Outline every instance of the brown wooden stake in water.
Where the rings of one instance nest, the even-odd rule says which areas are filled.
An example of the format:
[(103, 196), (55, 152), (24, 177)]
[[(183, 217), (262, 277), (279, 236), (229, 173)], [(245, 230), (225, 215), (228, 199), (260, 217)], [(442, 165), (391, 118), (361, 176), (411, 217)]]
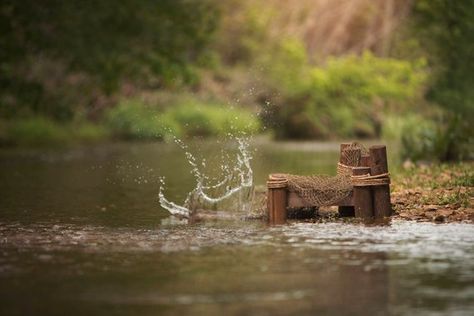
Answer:
[[(380, 185), (372, 187), (373, 193), (373, 198), (374, 202), (373, 206), (375, 218), (381, 218), (391, 216), (392, 212), (391, 204), (390, 199), (390, 188), (388, 184), (386, 185)], [(369, 148), (370, 155), (371, 159), (370, 158), (371, 175), (373, 176), (388, 173), (388, 168), (386, 146), (384, 145), (374, 145)]]
[(276, 189), (268, 189), (269, 221), (270, 224), (285, 224), (287, 217), (286, 205), (287, 193), (285, 188), (280, 188)]
[[(372, 190), (371, 186), (354, 186), (353, 191), (353, 197), (355, 213), (355, 217), (360, 218), (369, 218), (374, 217), (373, 204)], [(353, 175), (358, 176), (370, 174), (371, 167), (353, 167)]]
[[(348, 149), (349, 146), (351, 146), (351, 143), (341, 143), (340, 146), (340, 158), (339, 162), (342, 164), (347, 165), (353, 165), (354, 163), (349, 162), (346, 158), (348, 157), (342, 153), (348, 150), (352, 151), (353, 150), (357, 152), (360, 157), (360, 149)], [(351, 217), (355, 216), (355, 211), (353, 206), (339, 206), (338, 208), (339, 216), (342, 217)]]
[(267, 195), (268, 214), (269, 224), (284, 224), (287, 219), (287, 189), (286, 185), (276, 184), (272, 180), (274, 175), (270, 175), (270, 179), (267, 183), (268, 190)]

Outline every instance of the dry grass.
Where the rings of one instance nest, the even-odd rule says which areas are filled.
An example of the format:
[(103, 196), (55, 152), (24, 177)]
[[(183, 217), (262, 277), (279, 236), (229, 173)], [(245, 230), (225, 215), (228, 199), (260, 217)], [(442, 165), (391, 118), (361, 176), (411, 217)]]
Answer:
[(413, 0), (300, 0), (296, 1), (280, 0), (247, 0), (227, 2), (223, 9), (224, 17), (224, 32), (228, 35), (227, 40), (235, 41), (238, 36), (261, 30), (266, 33), (269, 38), (279, 38), (287, 36), (296, 37), (305, 43), (309, 56), (314, 59), (324, 58), (330, 55), (338, 55), (352, 53), (358, 54), (366, 50), (370, 50), (379, 56), (385, 56), (389, 52), (391, 35), (404, 21), (411, 9)]

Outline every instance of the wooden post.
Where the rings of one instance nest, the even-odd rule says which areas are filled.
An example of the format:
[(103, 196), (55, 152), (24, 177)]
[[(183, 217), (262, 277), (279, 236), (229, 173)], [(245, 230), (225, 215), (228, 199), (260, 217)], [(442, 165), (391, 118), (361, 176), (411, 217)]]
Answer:
[[(375, 218), (381, 218), (390, 216), (392, 213), (390, 198), (390, 188), (388, 184), (384, 185), (373, 186), (373, 198), (374, 202), (373, 206)], [(370, 156), (371, 157), (370, 162), (371, 176), (383, 174), (388, 172), (387, 154), (385, 145), (374, 145), (369, 148)]]
[[(359, 155), (360, 157), (360, 149), (346, 149), (352, 144), (350, 143), (341, 143), (340, 148), (340, 157), (339, 161), (341, 164), (348, 165), (353, 165), (353, 163), (352, 163), (346, 159), (347, 157), (342, 153), (347, 150), (356, 151), (355, 155)], [(351, 217), (355, 216), (355, 210), (353, 206), (339, 206), (338, 208), (339, 216), (342, 217)]]
[(268, 215), (268, 219), (270, 224), (284, 224), (287, 219), (287, 188), (286, 179), (278, 177), (278, 175), (270, 175), (269, 179), (267, 183), (268, 190), (267, 197)]
[[(355, 217), (360, 218), (371, 218), (374, 216), (373, 205), (372, 190), (370, 186), (354, 186), (353, 191), (353, 197), (355, 213)], [(353, 170), (353, 175), (356, 176), (370, 174), (371, 167), (354, 167)]]
[(361, 154), (360, 166), (366, 167), (370, 167), (370, 155), (368, 154), (363, 154), (362, 156)]

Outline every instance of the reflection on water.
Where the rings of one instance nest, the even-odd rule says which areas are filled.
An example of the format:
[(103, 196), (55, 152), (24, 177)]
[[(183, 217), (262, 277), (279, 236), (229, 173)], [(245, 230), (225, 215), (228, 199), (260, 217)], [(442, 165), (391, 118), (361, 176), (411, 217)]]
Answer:
[[(184, 199), (195, 183), (192, 173), (184, 168), (186, 161), (176, 146), (164, 144), (121, 144), (109, 146), (45, 152), (11, 150), (0, 153), (0, 315), (65, 314), (102, 314), (106, 315), (159, 314), (313, 315), (318, 314), (349, 315), (405, 314), (436, 315), (470, 315), (474, 312), (474, 225), (450, 224), (442, 225), (396, 221), (387, 226), (368, 226), (338, 223), (295, 223), (286, 226), (270, 227), (261, 222), (226, 220), (202, 222), (190, 225), (170, 224), (167, 211), (158, 207), (159, 174), (167, 176), (167, 195), (174, 200)], [(304, 173), (334, 173), (338, 144), (288, 144), (258, 143), (252, 164), (255, 182), (262, 185), (268, 173), (277, 171)], [(206, 174), (213, 176), (212, 160), (223, 146), (235, 155), (238, 149), (227, 143), (198, 142), (190, 144), (191, 150), (207, 160)]]

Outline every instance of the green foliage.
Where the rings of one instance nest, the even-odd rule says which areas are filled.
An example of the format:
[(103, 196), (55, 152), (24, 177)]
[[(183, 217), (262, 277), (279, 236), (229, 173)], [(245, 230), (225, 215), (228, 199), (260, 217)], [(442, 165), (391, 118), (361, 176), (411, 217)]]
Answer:
[(38, 117), (34, 118), (28, 118), (10, 122), (7, 131), (7, 142), (12, 142), (18, 145), (26, 145), (33, 146), (55, 144), (62, 144), (67, 141), (69, 134), (62, 126), (55, 122), (46, 118)]
[[(254, 133), (259, 131), (259, 122), (249, 109), (263, 105), (263, 124), (273, 128), (278, 138), (347, 138), (378, 137), (382, 134), (400, 142), (404, 158), (425, 159), (429, 156), (441, 160), (472, 157), (473, 132), (467, 125), (474, 117), (474, 105), (472, 44), (474, 40), (474, 1), (416, 0), (413, 7), (415, 27), (405, 27), (404, 55), (398, 59), (385, 57), (390, 39), (380, 38), (377, 45), (367, 44), (386, 30), (372, 33), (374, 24), (359, 21), (364, 8), (372, 8), (369, 16), (381, 14), (385, 7), (366, 1), (357, 5), (337, 5), (348, 17), (335, 36), (318, 35), (313, 29), (330, 30), (340, 22), (336, 19), (322, 19), (317, 24), (307, 23), (313, 15), (312, 10), (332, 10), (331, 5), (293, 2), (270, 4), (264, 1), (166, 0), (41, 1), (29, 0), (20, 1), (4, 0), (0, 5), (0, 119), (6, 123), (0, 126), (1, 142), (30, 144), (51, 142), (59, 143), (68, 137), (75, 141), (94, 141), (113, 136), (129, 139), (165, 139), (171, 136), (214, 136), (229, 133)], [(438, 104), (446, 110), (442, 120), (432, 120)], [(137, 101), (163, 94), (173, 95), (169, 100)], [(361, 52), (365, 47), (380, 53), (379, 58), (368, 52), (358, 55), (347, 55), (351, 52)], [(228, 106), (238, 99), (248, 108)], [(393, 12), (403, 12), (409, 0)], [(384, 17), (382, 25), (397, 25)], [(104, 126), (85, 122), (105, 122)], [(188, 97), (191, 90), (197, 97)], [(427, 100), (434, 106), (427, 109)]]
[[(15, 1), (6, 0), (0, 3), (0, 97), (0, 115), (15, 114), (21, 106), (28, 112), (38, 115), (54, 116), (58, 119), (72, 119), (78, 106), (94, 112), (96, 106), (101, 106), (99, 101), (117, 92), (123, 82), (137, 86), (176, 87), (183, 83), (192, 84), (196, 82), (197, 76), (193, 66), (196, 61), (207, 49), (217, 23), (217, 12), (211, 1), (175, 0), (165, 0), (161, 1), (147, 0), (58, 1), (54, 0), (37, 1), (33, 0)], [(90, 97), (86, 100), (74, 100), (75, 91), (81, 91)], [(54, 75), (58, 75), (61, 80), (54, 80)]]
[(71, 130), (71, 137), (72, 139), (82, 143), (92, 143), (102, 141), (109, 138), (110, 134), (108, 130), (102, 125), (95, 124), (87, 122), (75, 122), (69, 125)]
[(65, 145), (71, 143), (87, 143), (101, 141), (108, 137), (108, 132), (102, 127), (95, 124), (81, 122), (67, 123), (59, 123), (46, 117), (29, 117), (31, 118), (15, 119), (3, 122), (5, 129), (0, 136), (0, 142), (10, 144), (24, 146), (36, 146)]
[(406, 101), (416, 95), (426, 76), (423, 70), (424, 62), (420, 61), (416, 63), (387, 58), (382, 58), (376, 57), (367, 51), (363, 56), (350, 56), (342, 58), (330, 58), (327, 63), (326, 67), (322, 69), (318, 68), (314, 69), (312, 73), (312, 90), (316, 98), (320, 97), (327, 98), (333, 98), (356, 105), (363, 103), (371, 103), (374, 99), (379, 98), (386, 102), (393, 101)]
[(195, 99), (185, 97), (173, 100), (166, 110), (162, 110), (157, 107), (148, 106), (143, 103), (136, 100), (128, 100), (124, 101), (114, 108), (108, 111), (106, 115), (106, 121), (113, 134), (121, 138), (134, 139), (166, 139), (174, 135), (180, 137), (205, 136), (221, 136), (230, 133), (243, 133), (247, 134), (252, 133), (256, 133), (259, 129), (259, 122), (256, 116), (247, 110), (236, 108), (230, 108), (213, 104), (205, 103)]
[(32, 117), (2, 121), (0, 125), (0, 144), (5, 144), (29, 146), (62, 145), (70, 143), (86, 143), (102, 141), (112, 136), (117, 138), (139, 140), (165, 140), (175, 136), (182, 137), (205, 136), (224, 136), (230, 134), (254, 134), (260, 130), (260, 124), (256, 115), (246, 109), (224, 106), (212, 103), (206, 103), (190, 97), (173, 97), (165, 109), (159, 106), (150, 106), (136, 99), (124, 100), (117, 106), (106, 111), (102, 125), (89, 123), (82, 118), (68, 123), (60, 123), (45, 117)]
[[(330, 58), (324, 66), (318, 67), (310, 67), (304, 60), (301, 46), (298, 52), (295, 45), (293, 55), (285, 53), (286, 56), (293, 56), (293, 67), (274, 66), (272, 75), (277, 77), (278, 84), (286, 97), (276, 100), (271, 119), (277, 123), (279, 137), (320, 138), (335, 134), (340, 137), (371, 137), (380, 136), (383, 113), (390, 110), (401, 112), (409, 110), (409, 105), (414, 103), (420, 96), (419, 92), (426, 78), (423, 60), (415, 63), (386, 58), (378, 58), (367, 52), (362, 56), (351, 56), (336, 58)], [(287, 61), (280, 61), (285, 65)]]
[(392, 117), (387, 120), (385, 125), (384, 132), (385, 138), (398, 141), (401, 146), (400, 157), (403, 159), (409, 159), (413, 161), (423, 160), (428, 161), (434, 160), (441, 161), (451, 161), (461, 159), (473, 159), (474, 138), (469, 134), (469, 126), (458, 116), (452, 116), (450, 117), (445, 115), (440, 118), (433, 120), (428, 119), (421, 116), (413, 115), (402, 117)]
[(263, 2), (235, 0), (228, 0), (226, 1), (215, 1), (223, 18), (220, 21), (213, 47), (214, 50), (218, 53), (220, 58), (225, 64), (233, 66), (238, 65), (254, 65), (254, 58), (258, 58), (263, 51), (267, 51), (266, 47), (269, 43), (268, 33), (269, 29), (269, 22), (274, 17), (267, 4)]
[(414, 13), (416, 27), (413, 34), (420, 39), (425, 49), (434, 72), (428, 94), (429, 99), (443, 106), (450, 111), (464, 115), (466, 119), (474, 119), (474, 92), (472, 88), (474, 84), (474, 61), (472, 54), (474, 39), (474, 1), (434, 0), (419, 0), (415, 2)]
[(472, 56), (472, 46), (474, 42), (474, 1), (426, 0), (417, 0), (414, 6), (413, 20), (415, 25), (411, 29), (410, 42), (417, 43), (418, 51), (423, 52), (427, 59), (430, 70), (430, 77), (428, 81), (426, 98), (431, 104), (432, 112), (436, 105), (440, 105), (444, 111), (437, 119), (432, 120), (428, 127), (416, 126), (412, 128), (405, 126), (400, 130), (402, 147), (402, 158), (414, 160), (428, 160), (449, 161), (467, 159), (473, 159), (474, 133), (470, 125), (474, 118), (474, 91), (472, 87), (474, 83), (474, 62)]
[(225, 135), (229, 133), (234, 134), (253, 134), (259, 131), (260, 124), (256, 116), (247, 110), (233, 107), (228, 108), (214, 104), (201, 103), (195, 100), (189, 100), (182, 104), (172, 107), (164, 113), (163, 117), (165, 121), (174, 121), (178, 125), (182, 127), (182, 132), (183, 136), (212, 136)]
[(160, 120), (160, 113), (151, 107), (147, 107), (142, 103), (136, 100), (125, 100), (115, 107), (111, 109), (106, 113), (105, 118), (106, 123), (114, 136), (126, 139), (163, 139), (172, 134), (179, 134), (180, 132), (179, 127), (174, 122)]
[(428, 154), (427, 149), (433, 146), (432, 145), (428, 134), (436, 128), (433, 121), (429, 120), (418, 114), (411, 113), (407, 115), (391, 115), (387, 117), (384, 123), (382, 134), (383, 138), (393, 143), (400, 148), (400, 158), (403, 160), (408, 159), (415, 161), (426, 158)]
[(269, 51), (264, 53), (259, 62), (263, 65), (264, 73), (269, 84), (286, 96), (293, 97), (306, 93), (310, 88), (310, 70), (311, 68), (304, 44), (295, 39), (287, 38), (275, 44), (273, 48)]

